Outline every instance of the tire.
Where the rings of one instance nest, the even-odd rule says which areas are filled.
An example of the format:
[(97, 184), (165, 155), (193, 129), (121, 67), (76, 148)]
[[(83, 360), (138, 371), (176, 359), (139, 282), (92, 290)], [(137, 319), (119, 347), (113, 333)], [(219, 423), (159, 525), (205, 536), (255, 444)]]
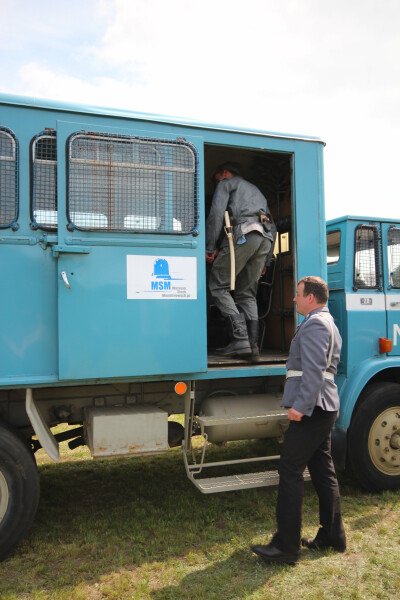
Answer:
[(348, 441), (348, 458), (351, 470), (363, 488), (369, 491), (378, 491), (386, 489), (400, 489), (400, 384), (383, 382), (369, 385), (363, 394), (360, 405), (355, 414), (350, 425)]
[(6, 558), (32, 525), (39, 501), (39, 479), (35, 461), (29, 448), (8, 425), (0, 422), (0, 560)]

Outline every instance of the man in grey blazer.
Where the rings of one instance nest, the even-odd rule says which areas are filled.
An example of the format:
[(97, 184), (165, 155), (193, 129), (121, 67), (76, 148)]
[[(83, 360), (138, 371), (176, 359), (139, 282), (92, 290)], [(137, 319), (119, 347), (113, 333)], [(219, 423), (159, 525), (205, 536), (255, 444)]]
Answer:
[[(276, 511), (277, 530), (269, 544), (252, 546), (252, 551), (268, 562), (273, 562), (294, 564), (298, 560), (301, 545), (316, 550), (329, 548), (343, 553), (346, 548), (346, 538), (341, 516), (339, 487), (331, 455), (331, 431), (338, 414), (339, 399), (334, 377), (339, 362), (342, 339), (326, 305), (328, 298), (328, 286), (322, 278), (309, 276), (299, 280), (294, 300), (298, 312), (306, 317), (297, 329), (291, 344), (287, 365), (287, 376), (282, 403), (288, 410), (289, 426), (285, 434), (279, 467), (280, 478)], [(303, 472), (307, 466), (319, 500), (319, 515), (320, 527), (314, 539), (301, 538), (301, 520), (303, 496)]]

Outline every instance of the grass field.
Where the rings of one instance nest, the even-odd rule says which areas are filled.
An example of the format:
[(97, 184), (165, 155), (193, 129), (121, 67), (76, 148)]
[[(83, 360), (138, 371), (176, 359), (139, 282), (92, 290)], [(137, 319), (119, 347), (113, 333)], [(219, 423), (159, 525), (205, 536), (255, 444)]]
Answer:
[[(36, 521), (29, 535), (8, 560), (0, 564), (0, 600), (45, 599), (67, 600), (226, 599), (394, 599), (400, 594), (400, 492), (371, 495), (363, 493), (345, 479), (341, 479), (343, 512), (348, 536), (348, 549), (345, 554), (305, 552), (296, 567), (263, 565), (249, 550), (249, 544), (266, 542), (273, 531), (276, 489), (269, 488), (204, 496), (186, 478), (180, 450), (174, 449), (161, 456), (93, 461), (85, 450), (64, 451), (62, 464), (53, 465), (39, 452), (42, 493)], [(312, 536), (318, 524), (318, 508), (312, 485), (307, 482), (304, 507), (304, 534)]]

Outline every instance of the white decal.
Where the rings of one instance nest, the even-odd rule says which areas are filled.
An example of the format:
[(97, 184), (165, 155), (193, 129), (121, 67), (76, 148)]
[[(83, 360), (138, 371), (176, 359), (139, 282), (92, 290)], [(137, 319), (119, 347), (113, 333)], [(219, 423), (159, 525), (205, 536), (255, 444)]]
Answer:
[(400, 294), (396, 293), (398, 294), (386, 294), (386, 309), (389, 311), (400, 311)]
[(127, 299), (151, 299), (164, 300), (169, 299), (190, 300), (197, 299), (197, 261), (195, 257), (157, 256), (127, 255)]
[(400, 326), (397, 324), (393, 324), (393, 345), (396, 346), (397, 346), (397, 336), (400, 335)]
[(384, 294), (369, 294), (363, 293), (362, 295), (358, 293), (347, 293), (346, 296), (346, 309), (352, 311), (362, 310), (373, 311), (385, 311), (385, 298)]

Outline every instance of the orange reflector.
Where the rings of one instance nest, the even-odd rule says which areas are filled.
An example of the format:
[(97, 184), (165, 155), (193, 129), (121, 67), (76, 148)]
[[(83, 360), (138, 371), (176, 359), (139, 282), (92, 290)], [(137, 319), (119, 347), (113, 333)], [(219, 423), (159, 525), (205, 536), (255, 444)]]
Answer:
[(185, 394), (187, 390), (187, 386), (185, 382), (181, 381), (175, 384), (174, 388), (177, 395), (181, 395)]
[(392, 340), (391, 340), (387, 338), (379, 338), (379, 349), (380, 353), (382, 353), (391, 352), (393, 344), (392, 345)]

